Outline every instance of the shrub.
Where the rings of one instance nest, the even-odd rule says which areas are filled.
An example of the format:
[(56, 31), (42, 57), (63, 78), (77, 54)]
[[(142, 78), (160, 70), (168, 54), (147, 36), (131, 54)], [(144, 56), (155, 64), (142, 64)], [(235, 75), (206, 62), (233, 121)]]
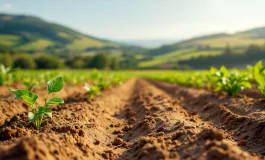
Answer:
[(52, 56), (46, 55), (42, 55), (40, 56), (35, 59), (37, 66), (37, 68), (42, 69), (52, 69), (63, 68), (64, 65), (63, 62), (59, 61), (61, 60), (57, 58)]
[(83, 59), (81, 58), (83, 57), (74, 57), (66, 61), (66, 65), (72, 68), (84, 68), (85, 67), (85, 63)]
[(32, 57), (32, 56), (25, 54), (19, 54), (15, 56), (14, 61), (13, 67), (18, 68), (28, 69), (32, 69), (36, 68), (36, 64), (33, 58)]
[(91, 58), (90, 65), (91, 68), (95, 68), (102, 69), (109, 68), (110, 63), (110, 59), (106, 54), (102, 53), (99, 53), (95, 55)]

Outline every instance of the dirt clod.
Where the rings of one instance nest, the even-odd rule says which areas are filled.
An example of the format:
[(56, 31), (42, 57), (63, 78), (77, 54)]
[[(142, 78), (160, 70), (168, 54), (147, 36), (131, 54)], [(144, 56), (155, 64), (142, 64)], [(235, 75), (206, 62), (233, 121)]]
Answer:
[(123, 143), (123, 140), (121, 138), (118, 138), (114, 139), (113, 145), (114, 144), (115, 145), (119, 145)]

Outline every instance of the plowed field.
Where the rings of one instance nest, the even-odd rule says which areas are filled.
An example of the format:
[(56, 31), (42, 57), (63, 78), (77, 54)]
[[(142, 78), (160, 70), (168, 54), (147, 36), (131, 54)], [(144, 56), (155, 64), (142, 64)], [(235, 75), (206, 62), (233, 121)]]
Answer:
[[(65, 100), (65, 104), (52, 107), (53, 113), (53, 118), (46, 118), (40, 130), (36, 130), (33, 123), (28, 122), (27, 112), (31, 108), (21, 100), (14, 100), (14, 95), (8, 92), (7, 88), (2, 87), (0, 94), (0, 160), (22, 159), (61, 160), (70, 160), (74, 159), (87, 160), (107, 159), (130, 160), (187, 159), (243, 159), (247, 160), (262, 159), (265, 152), (265, 102), (251, 96), (240, 95), (232, 98), (219, 93), (215, 93), (202, 89), (179, 86), (162, 82), (133, 78), (120, 85), (114, 86), (102, 91), (101, 95), (91, 99), (81, 86), (66, 85), (59, 95)], [(45, 90), (40, 90), (37, 94), (44, 95)], [(45, 99), (40, 96), (39, 104)]]

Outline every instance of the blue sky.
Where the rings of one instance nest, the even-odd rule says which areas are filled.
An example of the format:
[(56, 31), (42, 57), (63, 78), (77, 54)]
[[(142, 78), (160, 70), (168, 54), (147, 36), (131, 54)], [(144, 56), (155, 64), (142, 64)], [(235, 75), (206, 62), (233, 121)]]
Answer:
[(255, 27), (265, 26), (265, 8), (265, 0), (0, 0), (0, 13), (26, 14), (38, 16), (48, 21), (62, 24), (86, 34), (114, 40), (130, 40), (135, 39), (139, 40), (150, 39), (184, 39), (205, 34), (209, 34), (219, 32), (226, 32), (231, 33)]

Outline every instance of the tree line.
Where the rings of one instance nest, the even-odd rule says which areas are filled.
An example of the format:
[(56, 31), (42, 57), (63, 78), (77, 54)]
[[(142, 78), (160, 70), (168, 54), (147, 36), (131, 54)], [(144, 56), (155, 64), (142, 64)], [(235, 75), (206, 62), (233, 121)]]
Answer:
[(98, 53), (92, 56), (77, 56), (67, 59), (61, 59), (55, 56), (54, 56), (47, 54), (36, 55), (21, 53), (8, 53), (4, 52), (6, 53), (0, 53), (0, 64), (4, 64), (6, 66), (10, 66), (14, 68), (31, 69), (48, 69), (69, 68), (88, 68), (109, 69), (118, 69), (120, 68), (120, 64), (117, 58), (113, 58), (103, 53)]

